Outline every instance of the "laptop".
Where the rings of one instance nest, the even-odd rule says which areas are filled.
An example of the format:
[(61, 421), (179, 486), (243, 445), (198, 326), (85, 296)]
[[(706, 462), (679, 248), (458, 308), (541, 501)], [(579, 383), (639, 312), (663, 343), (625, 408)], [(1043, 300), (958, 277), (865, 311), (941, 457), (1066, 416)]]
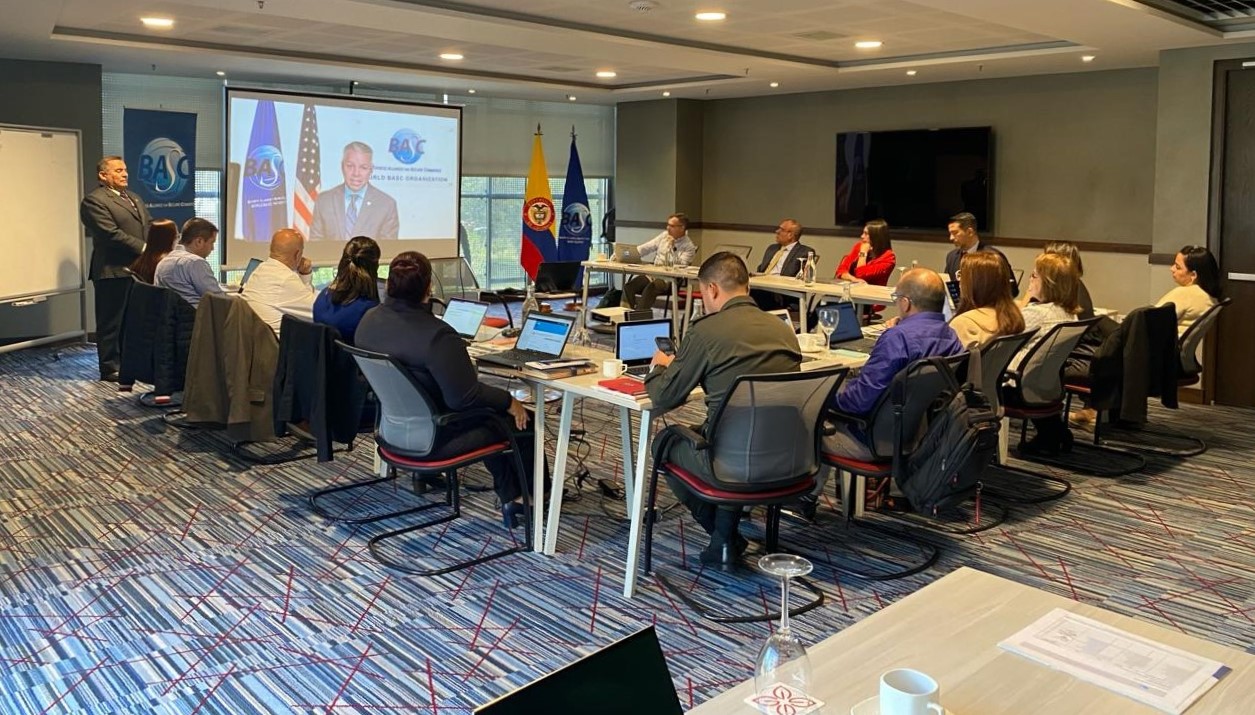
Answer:
[(944, 282), (947, 289), (947, 299), (946, 303), (943, 307), (943, 313), (944, 317), (947, 322), (957, 314), (957, 308), (961, 301), (959, 280), (955, 279), (951, 279), (943, 275)]
[(627, 321), (616, 323), (615, 342), (615, 356), (627, 366), (626, 374), (642, 378), (650, 372), (652, 358), (657, 348), (656, 337), (671, 337), (671, 319), (654, 320)]
[(593, 712), (599, 715), (681, 715), (683, 711), (654, 628), (651, 626), (620, 640), (475, 709), (472, 715), (582, 715)]
[(788, 309), (782, 309), (775, 309), (766, 312), (779, 318), (792, 329), (794, 325)]
[(482, 363), (520, 369), (528, 362), (560, 358), (573, 329), (574, 318), (535, 312), (531, 312), (526, 317), (515, 347), (511, 349), (479, 356), (478, 361)]
[(637, 246), (624, 243), (614, 243), (614, 257), (619, 263), (630, 264), (641, 264), (642, 262), (639, 251)]
[(464, 339), (471, 340), (475, 338), (489, 307), (489, 303), (456, 298), (450, 298), (444, 313), (441, 318), (452, 327)]
[(251, 258), (247, 264), (240, 282), (241, 289), (248, 281), (253, 273), (263, 262), (261, 259)]
[(829, 341), (830, 348), (841, 348), (869, 354), (877, 341), (873, 338), (864, 337), (856, 304), (848, 301), (820, 306), (819, 311), (837, 311), (838, 320)]
[(574, 289), (579, 276), (580, 262), (576, 261), (556, 261), (542, 263), (539, 267), (535, 281), (535, 288), (537, 297), (549, 299), (568, 298), (575, 297)]

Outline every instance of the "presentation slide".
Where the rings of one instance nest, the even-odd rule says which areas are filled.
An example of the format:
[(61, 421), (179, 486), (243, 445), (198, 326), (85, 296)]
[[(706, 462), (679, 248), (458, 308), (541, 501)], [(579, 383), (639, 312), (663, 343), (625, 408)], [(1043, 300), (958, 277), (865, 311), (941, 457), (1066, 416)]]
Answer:
[(238, 268), (252, 258), (266, 258), (271, 235), (280, 228), (294, 227), (307, 237), (306, 254), (315, 264), (336, 264), (348, 239), (361, 234), (378, 240), (385, 261), (405, 250), (417, 250), (431, 257), (456, 256), (459, 224), (461, 111), (459, 107), (227, 88), (227, 228), (223, 229), (225, 266)]

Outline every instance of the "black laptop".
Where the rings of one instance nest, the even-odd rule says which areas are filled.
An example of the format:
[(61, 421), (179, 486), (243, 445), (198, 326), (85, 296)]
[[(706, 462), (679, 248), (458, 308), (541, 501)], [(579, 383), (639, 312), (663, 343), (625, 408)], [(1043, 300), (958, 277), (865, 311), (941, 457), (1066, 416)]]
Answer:
[(671, 337), (671, 328), (672, 324), (670, 319), (626, 321), (616, 323), (615, 344), (615, 354), (627, 367), (627, 374), (642, 378), (650, 372), (652, 359), (657, 348), (656, 337)]
[(474, 340), (476, 336), (489, 307), (489, 303), (456, 298), (450, 298), (441, 319), (448, 324), (463, 338), (467, 340)]
[(654, 628), (650, 626), (517, 689), (474, 710), (473, 715), (622, 715), (681, 715), (683, 711)]
[(576, 297), (574, 291), (579, 277), (580, 261), (552, 261), (542, 263), (539, 267), (535, 281), (535, 289), (538, 297), (551, 299)]
[(515, 347), (511, 349), (482, 355), (477, 358), (480, 363), (520, 369), (528, 362), (556, 359), (560, 357), (571, 334), (574, 323), (574, 318), (564, 316), (541, 314), (537, 312), (531, 312), (526, 317)]
[(840, 302), (840, 303), (822, 305), (817, 311), (836, 311), (838, 316), (837, 324), (829, 340), (830, 348), (840, 348), (869, 354), (877, 341), (873, 338), (865, 338), (862, 331), (861, 322), (856, 305), (851, 302)]

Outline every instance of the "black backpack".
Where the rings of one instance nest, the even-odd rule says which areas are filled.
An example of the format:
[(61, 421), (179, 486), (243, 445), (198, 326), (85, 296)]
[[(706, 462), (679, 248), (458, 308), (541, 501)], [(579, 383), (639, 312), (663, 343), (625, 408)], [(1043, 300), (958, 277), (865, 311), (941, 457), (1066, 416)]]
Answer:
[[(928, 410), (921, 426), (922, 437), (916, 447), (895, 472), (899, 488), (919, 513), (935, 517), (940, 511), (958, 504), (980, 489), (982, 475), (997, 453), (1001, 420), (987, 398), (977, 386), (981, 384), (979, 351), (973, 350), (969, 359), (967, 381), (961, 384), (943, 358), (929, 360), (950, 385)], [(899, 405), (905, 403), (905, 395), (894, 394), (895, 411), (900, 412)]]

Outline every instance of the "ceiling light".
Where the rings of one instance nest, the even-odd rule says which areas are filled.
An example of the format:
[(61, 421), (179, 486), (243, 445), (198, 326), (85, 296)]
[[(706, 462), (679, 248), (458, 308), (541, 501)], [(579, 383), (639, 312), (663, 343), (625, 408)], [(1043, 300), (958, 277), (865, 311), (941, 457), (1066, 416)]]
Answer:
[(468, 89), (468, 94), (475, 94), (477, 90), (473, 89)]
[(225, 71), (218, 71), (217, 70), (216, 75), (220, 77), (224, 77), (226, 75)]
[(917, 75), (917, 71), (915, 70), (908, 70), (907, 72), (906, 70), (906, 75), (912, 77)]
[(769, 84), (770, 88), (775, 88), (779, 87), (780, 83), (775, 81), (774, 81)]
[(1088, 63), (1093, 61), (1097, 58), (1093, 55), (1085, 55), (1081, 57), (1081, 61)]
[(607, 79), (616, 77), (617, 73), (614, 71), (608, 70), (596, 71), (596, 77), (601, 78)]
[(718, 11), (709, 11), (705, 12), (699, 12), (694, 15), (696, 20), (709, 22), (725, 20), (727, 16), (726, 13)]
[(671, 92), (669, 91), (663, 91), (662, 94), (663, 97), (669, 97), (671, 96)]
[(145, 27), (152, 29), (171, 29), (174, 24), (174, 20), (170, 18), (154, 17), (141, 17), (141, 21)]
[(854, 46), (859, 49), (876, 49), (882, 46), (882, 41), (876, 40), (867, 40), (863, 41), (857, 41)]
[(577, 100), (577, 97), (573, 95), (568, 95), (568, 100), (573, 102)]
[(459, 53), (451, 53), (440, 53), (439, 58), (443, 60), (458, 61), (464, 59), (463, 55)]

